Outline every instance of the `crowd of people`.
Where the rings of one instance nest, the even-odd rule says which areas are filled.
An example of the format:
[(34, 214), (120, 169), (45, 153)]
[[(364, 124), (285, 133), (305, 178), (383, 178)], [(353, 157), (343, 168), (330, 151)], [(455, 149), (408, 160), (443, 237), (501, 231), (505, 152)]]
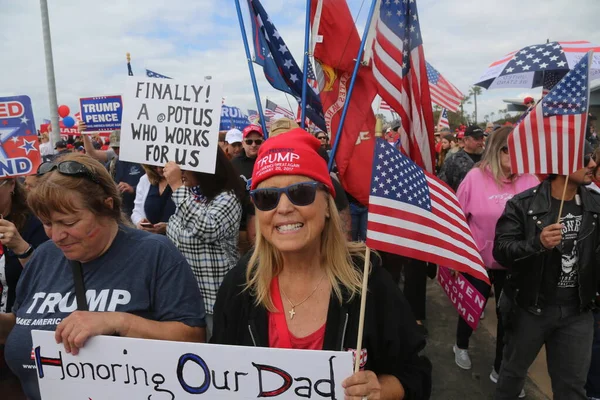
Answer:
[[(36, 174), (23, 179), (0, 178), (0, 240), (4, 249), (5, 266), (0, 278), (0, 340), (7, 365), (0, 364), (0, 381), (18, 378), (27, 399), (41, 398), (31, 355), (31, 327), (19, 321), (41, 320), (35, 329), (52, 330), (67, 352), (77, 354), (91, 336), (103, 335), (235, 345), (315, 350), (354, 350), (357, 339), (368, 208), (345, 191), (335, 172), (329, 172), (330, 143), (326, 132), (308, 133), (293, 120), (282, 118), (272, 123), (267, 136), (257, 124), (220, 133), (214, 174), (185, 171), (172, 161), (163, 166), (142, 165), (119, 159), (120, 131), (115, 131), (106, 139), (85, 134), (85, 124), (78, 125), (82, 136), (50, 146), (46, 134), (39, 137), (44, 160)], [(600, 328), (596, 308), (600, 277), (600, 151), (594, 149), (593, 119), (589, 123), (583, 168), (567, 177), (512, 174), (507, 140), (513, 128), (474, 125), (436, 132), (436, 174), (455, 191), (493, 285), (464, 275), (485, 298), (494, 297), (498, 319), (495, 359), (489, 378), (497, 384), (495, 399), (523, 398), (527, 369), (545, 344), (555, 399), (600, 398)], [(346, 399), (428, 399), (431, 393), (432, 365), (422, 352), (426, 345), (426, 278), (435, 278), (437, 266), (380, 251), (371, 257), (363, 345), (354, 355), (367, 353), (360, 371), (343, 381)], [(469, 344), (473, 331), (463, 319), (457, 316), (456, 338), (449, 347), (459, 368), (472, 369)], [(300, 157), (290, 168), (277, 168), (278, 156), (291, 150)], [(397, 126), (392, 126), (388, 140), (397, 146)], [(564, 210), (559, 216), (560, 200), (566, 184)]]

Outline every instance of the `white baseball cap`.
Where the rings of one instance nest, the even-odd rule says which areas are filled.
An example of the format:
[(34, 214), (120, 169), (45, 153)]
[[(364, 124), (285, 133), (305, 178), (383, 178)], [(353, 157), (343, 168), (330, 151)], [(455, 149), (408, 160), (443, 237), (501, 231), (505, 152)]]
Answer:
[(228, 144), (239, 143), (241, 143), (243, 138), (242, 136), (242, 132), (239, 130), (234, 128), (230, 130), (226, 133), (225, 140)]

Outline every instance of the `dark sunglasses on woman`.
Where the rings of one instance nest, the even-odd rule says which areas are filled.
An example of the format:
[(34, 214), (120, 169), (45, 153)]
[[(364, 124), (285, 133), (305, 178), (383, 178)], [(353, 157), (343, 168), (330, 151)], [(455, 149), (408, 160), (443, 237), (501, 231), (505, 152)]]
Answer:
[(49, 162), (42, 163), (38, 168), (37, 173), (38, 176), (41, 176), (54, 170), (57, 169), (59, 173), (69, 176), (82, 176), (87, 178), (96, 184), (100, 184), (100, 182), (94, 173), (93, 173), (84, 165), (76, 161), (63, 161), (59, 163)]
[(294, 184), (281, 188), (263, 188), (250, 191), (250, 195), (254, 204), (259, 211), (269, 211), (275, 209), (279, 202), (281, 195), (285, 193), (290, 202), (297, 206), (307, 206), (313, 203), (318, 189), (322, 189), (326, 190), (326, 186), (319, 182), (304, 182), (300, 183)]
[(254, 142), (258, 147), (259, 146), (263, 143), (263, 139), (245, 139), (245, 143), (249, 146), (252, 146)]

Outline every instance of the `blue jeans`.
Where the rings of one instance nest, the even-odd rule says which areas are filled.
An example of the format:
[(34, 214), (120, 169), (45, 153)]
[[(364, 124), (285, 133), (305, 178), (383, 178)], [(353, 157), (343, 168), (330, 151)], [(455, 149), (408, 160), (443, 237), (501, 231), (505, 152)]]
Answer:
[(538, 354), (542, 346), (546, 345), (547, 364), (555, 400), (588, 400), (584, 388), (590, 366), (593, 335), (593, 317), (591, 311), (579, 312), (578, 307), (546, 306), (541, 315), (535, 315), (515, 305), (515, 310), (510, 316), (510, 321), (505, 326), (505, 340), (504, 355), (495, 394), (495, 400), (516, 400), (524, 384), (528, 369)]
[(367, 221), (368, 212), (368, 208), (357, 205), (353, 203), (350, 203), (351, 223), (351, 232), (353, 241), (366, 241)]
[(595, 322), (594, 341), (592, 347), (592, 359), (589, 372), (588, 374), (586, 388), (588, 397), (600, 398), (600, 311), (598, 311), (594, 314)]

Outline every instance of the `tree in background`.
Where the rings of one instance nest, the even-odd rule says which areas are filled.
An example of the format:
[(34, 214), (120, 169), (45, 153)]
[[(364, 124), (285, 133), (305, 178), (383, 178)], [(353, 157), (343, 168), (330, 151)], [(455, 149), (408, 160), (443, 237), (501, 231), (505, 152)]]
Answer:
[(474, 106), (474, 122), (476, 125), (478, 118), (477, 97), (477, 96), (482, 94), (482, 88), (478, 86), (474, 86), (470, 88), (469, 93), (469, 97), (473, 96)]

